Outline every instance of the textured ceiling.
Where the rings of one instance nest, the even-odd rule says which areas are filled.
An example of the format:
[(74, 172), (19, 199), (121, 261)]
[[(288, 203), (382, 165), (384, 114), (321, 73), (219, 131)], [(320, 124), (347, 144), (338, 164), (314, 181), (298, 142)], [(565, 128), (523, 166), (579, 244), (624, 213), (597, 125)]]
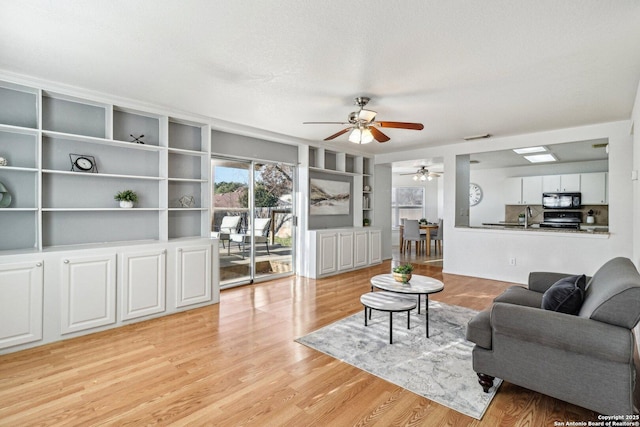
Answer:
[[(304, 121), (346, 121), (354, 96), (365, 95), (372, 97), (369, 108), (377, 111), (380, 120), (423, 122), (424, 131), (385, 129), (392, 141), (361, 147), (371, 154), (458, 142), (465, 136), (488, 133), (498, 136), (629, 119), (640, 75), (640, 2), (633, 0), (587, 0), (387, 1), (248, 1), (68, 0), (64, 1), (0, 0), (0, 69), (6, 73), (18, 73), (195, 113), (232, 123), (239, 131), (270, 138), (316, 143), (341, 129), (341, 125), (302, 125)], [(348, 145), (345, 135), (335, 142)]]

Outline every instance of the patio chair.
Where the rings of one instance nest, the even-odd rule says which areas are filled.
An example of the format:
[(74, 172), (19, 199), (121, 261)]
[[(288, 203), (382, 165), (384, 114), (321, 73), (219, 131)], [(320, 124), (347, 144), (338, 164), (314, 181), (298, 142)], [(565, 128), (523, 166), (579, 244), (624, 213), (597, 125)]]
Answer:
[(211, 232), (211, 237), (219, 239), (222, 243), (225, 249), (225, 241), (229, 242), (228, 252), (230, 252), (230, 236), (237, 233), (239, 229), (241, 220), (241, 216), (224, 216), (220, 225), (218, 228), (218, 231)]
[[(271, 222), (270, 218), (254, 218), (254, 239), (255, 243), (265, 243), (267, 254), (270, 255), (268, 241), (269, 227)], [(251, 243), (251, 235), (239, 233), (237, 234), (232, 234), (230, 237), (231, 242), (237, 243), (238, 247), (242, 249), (242, 254), (243, 260), (246, 247), (246, 245)]]

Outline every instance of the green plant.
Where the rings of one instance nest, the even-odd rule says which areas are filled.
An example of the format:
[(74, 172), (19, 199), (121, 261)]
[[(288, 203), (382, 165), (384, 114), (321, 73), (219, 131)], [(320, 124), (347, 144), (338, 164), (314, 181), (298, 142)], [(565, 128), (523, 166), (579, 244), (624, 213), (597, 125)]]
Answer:
[(370, 220), (368, 218), (364, 218), (363, 221), (363, 226), (369, 226), (370, 224)]
[(393, 272), (395, 273), (402, 274), (409, 274), (413, 271), (414, 267), (410, 264), (409, 263), (405, 264), (402, 264), (393, 268)]
[(120, 201), (127, 201), (136, 202), (138, 201), (138, 197), (136, 193), (132, 190), (125, 190), (117, 193), (114, 197), (115, 200)]
[(421, 218), (419, 221), (420, 224), (427, 224), (428, 222), (429, 221), (425, 218)]

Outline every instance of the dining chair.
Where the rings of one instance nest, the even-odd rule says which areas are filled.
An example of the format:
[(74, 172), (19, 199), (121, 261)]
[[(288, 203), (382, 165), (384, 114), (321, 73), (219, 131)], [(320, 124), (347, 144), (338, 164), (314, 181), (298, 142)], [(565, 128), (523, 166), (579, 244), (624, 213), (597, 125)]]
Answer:
[(437, 254), (438, 252), (438, 247), (439, 249), (440, 254), (442, 254), (443, 229), (443, 219), (439, 219), (438, 224), (438, 228), (435, 230), (431, 230), (431, 238), (434, 242), (434, 249)]
[(419, 220), (413, 220), (405, 219), (404, 224), (404, 233), (403, 238), (408, 247), (409, 251), (411, 247), (411, 242), (416, 242), (416, 254), (420, 253), (422, 247), (424, 242), (426, 242), (426, 234), (420, 232)]

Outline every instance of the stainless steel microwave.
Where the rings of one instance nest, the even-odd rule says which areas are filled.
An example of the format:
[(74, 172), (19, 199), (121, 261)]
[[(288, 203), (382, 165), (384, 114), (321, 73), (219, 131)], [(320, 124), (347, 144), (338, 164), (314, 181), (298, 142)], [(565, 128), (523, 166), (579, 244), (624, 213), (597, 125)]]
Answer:
[(581, 206), (581, 193), (577, 192), (571, 192), (557, 193), (543, 193), (542, 200), (542, 204), (544, 209), (579, 209)]

